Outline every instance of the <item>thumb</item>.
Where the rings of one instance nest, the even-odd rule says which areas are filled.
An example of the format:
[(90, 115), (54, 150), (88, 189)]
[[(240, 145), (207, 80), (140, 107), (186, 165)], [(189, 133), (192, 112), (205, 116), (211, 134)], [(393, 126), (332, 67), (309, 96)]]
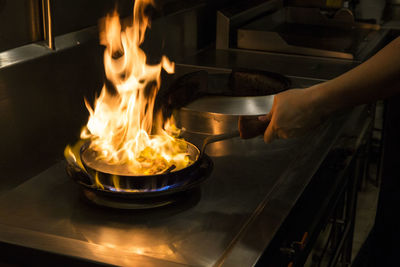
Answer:
[(267, 113), (269, 114), (258, 116), (258, 120), (262, 121), (263, 122), (267, 122), (271, 121), (272, 115), (272, 110), (271, 112)]
[(273, 113), (272, 109), (268, 114), (265, 115), (267, 121), (271, 121)]
[(268, 118), (268, 114), (264, 115), (258, 116), (258, 120), (263, 122), (267, 122), (271, 119)]

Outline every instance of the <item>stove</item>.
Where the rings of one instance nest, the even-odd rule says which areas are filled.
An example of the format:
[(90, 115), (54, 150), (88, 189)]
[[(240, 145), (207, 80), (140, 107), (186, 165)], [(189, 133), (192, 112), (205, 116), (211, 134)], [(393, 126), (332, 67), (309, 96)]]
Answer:
[[(359, 130), (366, 121), (367, 108), (363, 106), (334, 115), (308, 135), (298, 139), (276, 141), (266, 146), (261, 137), (248, 140), (234, 138), (211, 144), (206, 151), (214, 167), (206, 180), (204, 175), (189, 190), (149, 198), (127, 199), (120, 197), (114, 198), (90, 187), (91, 179), (83, 176), (74, 180), (67, 174), (65, 160), (61, 159), (62, 149), (59, 143), (65, 144), (82, 124), (74, 117), (86, 120), (81, 100), (82, 92), (92, 94), (88, 90), (101, 87), (102, 79), (93, 80), (86, 77), (102, 77), (102, 71), (92, 71), (91, 62), (101, 61), (96, 53), (102, 53), (96, 42), (85, 44), (83, 39), (72, 39), (68, 42), (81, 44), (71, 49), (60, 49), (45, 57), (7, 69), (3, 74), (5, 92), (16, 96), (6, 102), (6, 122), (12, 121), (11, 127), (4, 127), (10, 142), (7, 147), (16, 151), (17, 159), (23, 154), (17, 152), (31, 150), (33, 155), (49, 155), (50, 160), (45, 162), (41, 172), (27, 174), (16, 183), (13, 178), (19, 176), (3, 172), (3, 190), (0, 194), (0, 215), (0, 237), (0, 243), (4, 257), (12, 263), (30, 264), (47, 260), (54, 266), (73, 262), (79, 265), (158, 266), (255, 266), (265, 254), (279, 256), (286, 263), (297, 256), (286, 257), (280, 249), (282, 245), (280, 235), (289, 221), (303, 223), (312, 219), (309, 213), (302, 213), (293, 219), (292, 214), (309, 185), (318, 179), (314, 177), (329, 153), (336, 146), (342, 135), (354, 134), (358, 136), (366, 133)], [(358, 59), (354, 60), (296, 55), (288, 55), (228, 46), (224, 48), (203, 50), (193, 55), (186, 55), (176, 66), (176, 77), (195, 71), (217, 76), (213, 89), (218, 89), (220, 80), (223, 86), (232, 69), (243, 68), (261, 71), (272, 71), (286, 76), (290, 81), (290, 87), (306, 87), (334, 77), (360, 64)], [(215, 113), (210, 118), (215, 121), (235, 113), (236, 102), (228, 98), (222, 99), (218, 96), (209, 96), (181, 108), (192, 114), (214, 102)], [(230, 128), (233, 124), (215, 124), (222, 127), (192, 128), (185, 133), (187, 140), (197, 145), (207, 137)], [(253, 115), (267, 109), (272, 97), (259, 101), (259, 96), (238, 96), (261, 109), (246, 111)], [(240, 14), (237, 21), (227, 19), (234, 32), (249, 21), (239, 21), (243, 18)], [(182, 21), (196, 21), (197, 17), (184, 13), (174, 25), (188, 25)], [(289, 253), (291, 244), (300, 241), (302, 236), (292, 235), (286, 239)], [(258, 16), (266, 10), (256, 8), (244, 13)], [(39, 105), (45, 94), (52, 106)], [(51, 68), (58, 60), (65, 63), (57, 70)], [(225, 101), (229, 108), (222, 110), (218, 101)], [(173, 188), (160, 187), (161, 192), (174, 192)], [(43, 160), (34, 158), (22, 161), (37, 163)], [(76, 77), (68, 77), (59, 73), (75, 73)], [(264, 1), (267, 8), (276, 1)], [(159, 19), (161, 32), (166, 24)], [(71, 119), (65, 122), (54, 114)], [(189, 33), (190, 28), (173, 33)], [(183, 40), (198, 40), (188, 35)], [(331, 181), (340, 182), (335, 176), (329, 177)], [(310, 241), (315, 237), (314, 232), (309, 232)], [(375, 45), (379, 42), (378, 37), (370, 42)], [(20, 71), (26, 74), (26, 78), (21, 80)], [(22, 91), (18, 88), (39, 89)], [(43, 85), (43, 79), (52, 81)], [(50, 130), (48, 124), (57, 126)], [(175, 188), (184, 188), (180, 183)], [(267, 106), (257, 105), (260, 101)], [(29, 120), (27, 114), (34, 116)], [(208, 108), (200, 111), (206, 113)]]
[[(177, 171), (169, 171), (154, 175), (131, 175), (123, 168), (98, 162), (95, 153), (88, 149), (89, 143), (80, 142), (73, 147), (80, 147), (80, 153), (74, 153), (74, 158), (66, 153), (67, 165), (67, 174), (77, 183), (82, 186), (83, 194), (87, 199), (98, 205), (112, 208), (125, 209), (142, 209), (155, 208), (172, 204), (180, 199), (184, 192), (199, 186), (212, 173), (213, 163), (211, 159), (205, 152), (204, 142), (217, 134), (237, 131), (239, 116), (246, 115), (250, 118), (265, 114), (271, 106), (272, 102), (265, 99), (273, 100), (274, 94), (289, 88), (291, 81), (286, 77), (276, 73), (244, 69), (237, 69), (229, 73), (209, 74), (203, 71), (188, 73), (176, 79), (174, 83), (161, 94), (161, 98), (158, 102), (163, 104), (159, 107), (169, 117), (172, 109), (176, 120), (183, 131), (181, 136), (197, 144), (188, 143), (188, 154), (197, 156), (192, 165)], [(217, 98), (221, 101), (237, 101), (232, 112), (214, 110), (232, 106), (225, 103), (214, 104), (209, 98), (213, 99)], [(219, 131), (208, 132), (207, 126), (218, 128)], [(254, 103), (259, 102), (258, 110), (254, 110)], [(211, 119), (214, 115), (219, 116), (219, 120)], [(193, 135), (197, 135), (198, 141), (194, 140)], [(202, 109), (197, 109), (200, 101), (201, 105)], [(201, 154), (197, 148), (201, 148)], [(225, 128), (220, 126), (225, 124)]]
[[(150, 197), (138, 198), (122, 197), (118, 195), (103, 194), (86, 188), (82, 188), (82, 194), (85, 200), (88, 200), (89, 202), (99, 206), (109, 208), (123, 210), (137, 210), (154, 209), (167, 206), (168, 205), (178, 205), (184, 202), (189, 202), (193, 196), (198, 196), (200, 192), (199, 189), (195, 189), (190, 188), (186, 187), (184, 191), (177, 192), (166, 195), (156, 196)], [(190, 186), (195, 188), (195, 184), (191, 184)], [(197, 192), (193, 191), (197, 190)]]
[[(117, 188), (111, 183), (105, 183), (104, 179), (102, 180), (101, 187), (96, 185), (96, 179), (90, 174), (71, 163), (67, 162), (66, 171), (69, 177), (81, 186), (82, 193), (85, 198), (95, 204), (106, 207), (120, 209), (145, 209), (156, 208), (172, 204), (181, 201), (190, 196), (192, 191), (195, 189), (210, 176), (213, 168), (213, 163), (210, 157), (204, 155), (200, 160), (198, 167), (189, 172), (185, 172), (181, 179), (165, 179), (161, 185), (151, 181), (143, 182), (134, 181), (128, 182), (129, 178), (122, 180), (129, 184), (119, 183)], [(137, 177), (131, 177), (132, 180), (136, 180)]]
[[(3, 244), (14, 244), (20, 247), (27, 247), (36, 251), (31, 259), (45, 255), (57, 255), (59, 264), (70, 259), (77, 259), (82, 262), (119, 265), (179, 266), (184, 265), (202, 265), (243, 266), (255, 264), (271, 242), (330, 149), (346, 127), (354, 129), (354, 121), (362, 115), (364, 108), (354, 110), (334, 117), (309, 135), (299, 139), (279, 140), (266, 146), (261, 137), (248, 140), (235, 138), (211, 144), (206, 151), (214, 165), (210, 177), (192, 189), (162, 197), (155, 197), (149, 201), (142, 199), (129, 200), (118, 198), (111, 198), (85, 186), (78, 185), (66, 174), (64, 160), (58, 163), (13, 189), (0, 195), (0, 214), (8, 214), (0, 218), (0, 239)], [(188, 133), (188, 141), (196, 144), (210, 134)], [(16, 249), (20, 260), (21, 251)], [(10, 258), (17, 255), (9, 253)]]

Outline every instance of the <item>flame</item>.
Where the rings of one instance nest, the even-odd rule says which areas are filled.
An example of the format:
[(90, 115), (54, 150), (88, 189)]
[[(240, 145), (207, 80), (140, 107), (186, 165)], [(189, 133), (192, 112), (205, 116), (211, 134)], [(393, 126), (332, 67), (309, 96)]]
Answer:
[[(168, 73), (174, 73), (174, 64), (164, 55), (158, 65), (147, 65), (146, 60), (146, 55), (140, 47), (144, 40), (146, 30), (149, 25), (149, 19), (145, 14), (145, 10), (148, 5), (154, 5), (153, 0), (136, 0), (134, 5), (132, 26), (121, 27), (120, 19), (116, 11), (106, 16), (100, 36), (100, 43), (106, 47), (104, 53), (104, 66), (107, 79), (112, 85), (116, 93), (110, 93), (110, 89), (104, 84), (101, 93), (94, 103), (94, 109), (85, 99), (85, 104), (90, 114), (88, 122), (81, 133), (81, 139), (90, 139), (90, 149), (96, 152), (97, 159), (110, 164), (119, 164), (128, 166), (131, 174), (155, 174), (163, 172), (174, 166), (176, 170), (184, 168), (191, 163), (187, 151), (187, 143), (180, 139), (173, 137), (177, 130), (172, 121), (168, 120), (164, 127), (170, 129), (169, 133), (157, 125), (153, 125), (153, 111), (155, 99), (161, 83), (160, 75), (163, 68)], [(150, 135), (155, 127), (157, 135)], [(66, 157), (72, 157), (67, 150)], [(118, 186), (118, 182), (114, 182)]]

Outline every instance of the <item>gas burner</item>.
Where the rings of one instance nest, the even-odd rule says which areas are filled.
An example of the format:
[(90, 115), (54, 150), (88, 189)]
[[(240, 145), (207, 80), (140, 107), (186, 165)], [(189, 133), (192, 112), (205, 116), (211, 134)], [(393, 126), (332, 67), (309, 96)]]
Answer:
[(209, 177), (213, 168), (213, 163), (210, 157), (203, 153), (198, 166), (188, 173), (182, 173), (186, 176), (176, 182), (171, 184), (168, 180), (168, 185), (157, 187), (142, 188), (135, 189), (131, 187), (129, 189), (117, 188), (110, 186), (102, 186), (96, 185), (96, 179), (85, 171), (69, 163), (67, 165), (66, 169), (69, 176), (82, 187), (84, 197), (91, 202), (97, 205), (111, 208), (122, 209), (145, 209), (156, 208), (172, 204), (178, 202), (183, 199), (187, 198), (188, 192), (198, 187), (203, 181)]
[(171, 205), (176, 204), (183, 202), (187, 202), (194, 195), (199, 195), (195, 188), (187, 191), (178, 192), (170, 195), (164, 195), (156, 197), (148, 198), (132, 198), (121, 197), (117, 195), (111, 196), (99, 193), (89, 189), (83, 188), (82, 192), (85, 199), (94, 204), (98, 206), (115, 209), (132, 210), (141, 210), (158, 208)]

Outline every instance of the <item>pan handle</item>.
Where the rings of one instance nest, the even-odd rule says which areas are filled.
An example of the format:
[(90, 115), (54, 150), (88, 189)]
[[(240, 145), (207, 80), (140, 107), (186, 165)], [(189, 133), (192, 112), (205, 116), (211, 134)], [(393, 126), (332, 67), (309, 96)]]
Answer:
[(238, 123), (238, 128), (240, 133), (240, 137), (243, 139), (247, 139), (255, 137), (261, 135), (263, 135), (269, 124), (269, 121), (265, 122), (258, 119), (258, 116), (239, 116)]
[(84, 171), (79, 167), (78, 166), (67, 161), (66, 170), (67, 174), (76, 182), (86, 187), (93, 188), (93, 189), (97, 187), (96, 186), (93, 182), (93, 178), (90, 175), (90, 174), (85, 171)]
[(237, 130), (235, 131), (222, 134), (209, 136), (204, 139), (201, 149), (200, 157), (204, 154), (207, 146), (208, 145), (212, 143), (228, 139), (232, 138), (237, 137), (240, 135), (239, 130)]
[(270, 122), (265, 122), (258, 120), (258, 116), (239, 116), (238, 123), (238, 130), (222, 134), (210, 136), (204, 139), (201, 149), (200, 157), (204, 154), (208, 144), (240, 136), (243, 139), (249, 139), (263, 134), (267, 128)]

